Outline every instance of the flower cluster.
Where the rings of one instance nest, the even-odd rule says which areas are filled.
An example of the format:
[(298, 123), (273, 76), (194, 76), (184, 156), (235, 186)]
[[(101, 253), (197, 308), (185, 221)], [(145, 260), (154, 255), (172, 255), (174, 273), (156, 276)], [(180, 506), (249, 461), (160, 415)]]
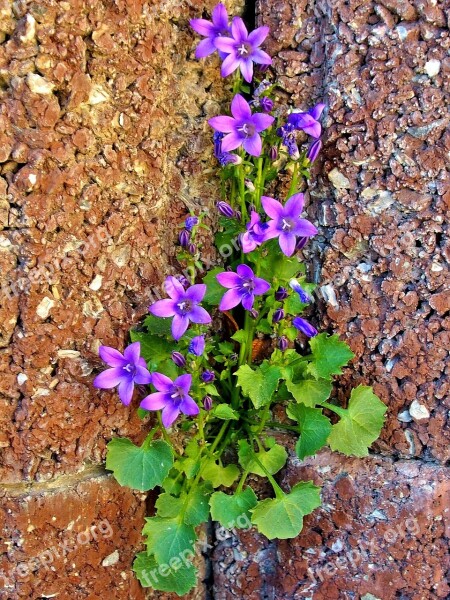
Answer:
[[(262, 46), (270, 31), (262, 26), (249, 33), (241, 17), (229, 18), (223, 3), (213, 9), (211, 20), (191, 19), (191, 28), (203, 37), (196, 48), (197, 59), (218, 53), (223, 78), (233, 74), (230, 113), (211, 117), (208, 122), (214, 131), (212, 152), (219, 165), (219, 182), (215, 216), (206, 210), (187, 216), (179, 229), (177, 258), (183, 273), (167, 276), (164, 287), (167, 297), (154, 301), (142, 326), (131, 331), (132, 343), (122, 352), (102, 345), (98, 354), (110, 368), (95, 377), (94, 386), (101, 389), (117, 388), (122, 404), (130, 405), (135, 386), (141, 386), (140, 417), (152, 414), (154, 425), (140, 448), (126, 440), (112, 440), (108, 446), (107, 465), (120, 483), (144, 491), (159, 486), (163, 492), (156, 503), (157, 515), (146, 520), (147, 551), (139, 554), (133, 568), (143, 584), (184, 595), (195, 583), (195, 566), (187, 560), (182, 574), (172, 573), (167, 579), (150, 581), (144, 575), (192, 548), (196, 527), (211, 517), (227, 528), (240, 512), (269, 539), (295, 537), (301, 530), (304, 515), (320, 505), (319, 490), (310, 482), (301, 482), (286, 493), (273, 477), (287, 461), (287, 451), (267, 432), (279, 429), (301, 436), (295, 447), (300, 460), (328, 444), (336, 450), (361, 456), (378, 435), (385, 407), (366, 386), (354, 391), (361, 415), (370, 415), (369, 422), (352, 421), (352, 412), (329, 402), (332, 378), (354, 355), (337, 337), (318, 332), (303, 312), (312, 312), (314, 285), (308, 282), (301, 251), (318, 230), (305, 216), (305, 189), (312, 165), (321, 150), (323, 103), (302, 111), (282, 106), (267, 67), (273, 62)], [(203, 243), (217, 219), (216, 244), (225, 262), (208, 271), (203, 255)], [(249, 474), (267, 477), (277, 498), (259, 500), (247, 481)], [(292, 504), (303, 507), (286, 522), (284, 516)], [(323, 409), (333, 412), (342, 420), (333, 425)], [(225, 457), (238, 456), (236, 464), (226, 464)], [(232, 494), (214, 490), (218, 487), (233, 488)], [(171, 438), (169, 429), (177, 429), (177, 435)]]

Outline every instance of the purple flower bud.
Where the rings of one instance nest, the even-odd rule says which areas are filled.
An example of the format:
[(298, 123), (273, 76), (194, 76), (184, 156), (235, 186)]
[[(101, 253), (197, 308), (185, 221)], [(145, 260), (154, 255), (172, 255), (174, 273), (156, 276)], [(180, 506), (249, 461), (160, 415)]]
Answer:
[(251, 317), (254, 319), (257, 319), (259, 314), (259, 312), (257, 310), (253, 309), (252, 308), (249, 312)]
[(259, 64), (258, 63), (257, 68), (259, 71), (259, 72), (264, 73), (267, 71), (270, 65), (268, 64)]
[(222, 201), (218, 201), (220, 202), (217, 202), (216, 206), (219, 212), (224, 216), (229, 218), (233, 218), (235, 216), (235, 212), (231, 206), (226, 202)]
[(213, 402), (211, 397), (208, 395), (206, 395), (203, 399), (203, 406), (206, 411), (210, 411), (212, 407)]
[(276, 146), (272, 146), (269, 151), (269, 156), (270, 160), (275, 161), (278, 159), (278, 149)]
[(273, 100), (266, 96), (260, 99), (260, 105), (263, 111), (267, 113), (271, 112), (273, 108), (274, 104)]
[(264, 79), (258, 86), (255, 90), (253, 94), (254, 98), (259, 98), (264, 91), (265, 91), (272, 86), (270, 85), (272, 85), (270, 81), (266, 79)]
[(180, 352), (176, 351), (172, 352), (172, 359), (176, 366), (182, 368), (186, 366), (186, 361), (184, 357)]
[(236, 219), (241, 220), (242, 216), (241, 212), (237, 210), (236, 209), (235, 214)]
[(316, 336), (318, 332), (310, 323), (301, 317), (295, 317), (292, 322), (295, 328), (296, 328), (310, 338)]
[(196, 356), (202, 356), (203, 353), (205, 349), (205, 339), (203, 335), (201, 335), (193, 338), (190, 343), (188, 348), (188, 352), (195, 355)]
[(179, 242), (182, 247), (185, 248), (187, 247), (190, 241), (190, 237), (189, 232), (185, 229), (184, 229), (180, 232), (179, 237)]
[(317, 139), (310, 145), (308, 150), (306, 156), (312, 164), (316, 159), (322, 147), (322, 143), (320, 139)]
[(215, 375), (213, 371), (209, 370), (205, 370), (200, 376), (203, 382), (208, 383), (210, 383), (215, 380)]
[(238, 355), (237, 353), (233, 353), (229, 355), (229, 360), (233, 362), (237, 361), (238, 359)]
[(189, 281), (184, 275), (180, 274), (179, 274), (175, 276), (175, 279), (178, 281), (186, 288), (190, 286), (190, 282)]
[(277, 309), (274, 313), (272, 319), (272, 323), (275, 324), (279, 323), (285, 317), (285, 313), (283, 309)]
[(187, 247), (188, 252), (192, 255), (195, 255), (197, 248), (195, 244), (191, 243), (189, 243)]
[(291, 279), (289, 283), (291, 289), (295, 291), (299, 296), (300, 301), (303, 303), (310, 303), (312, 300), (308, 293), (304, 290), (296, 279)]
[(278, 343), (278, 348), (283, 352), (285, 352), (287, 350), (288, 346), (288, 341), (286, 337), (283, 336), (279, 338)]
[(296, 244), (295, 251), (298, 251), (303, 249), (308, 241), (309, 238), (307, 237), (299, 237)]
[(277, 291), (275, 293), (275, 298), (277, 301), (281, 301), (287, 298), (288, 294), (286, 288), (282, 287), (279, 287)]
[(187, 217), (185, 221), (185, 228), (187, 231), (191, 231), (192, 230), (194, 226), (198, 224), (199, 220), (198, 218), (194, 216), (189, 216), (191, 217)]
[(246, 188), (253, 192), (254, 190), (255, 192), (255, 187), (252, 181), (248, 179), (245, 179), (245, 184)]

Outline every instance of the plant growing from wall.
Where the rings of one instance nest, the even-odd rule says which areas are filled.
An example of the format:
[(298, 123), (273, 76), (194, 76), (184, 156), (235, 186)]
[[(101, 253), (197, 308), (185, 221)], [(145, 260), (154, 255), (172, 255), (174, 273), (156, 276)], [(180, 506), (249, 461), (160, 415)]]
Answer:
[[(106, 465), (121, 485), (144, 491), (159, 488), (155, 515), (147, 519), (143, 532), (146, 548), (136, 559), (133, 567), (142, 585), (183, 595), (196, 585), (197, 573), (194, 564), (198, 526), (212, 518), (226, 528), (253, 526), (270, 539), (294, 538), (301, 532), (304, 517), (320, 506), (320, 490), (311, 481), (301, 482), (290, 489), (283, 489), (275, 478), (287, 461), (288, 453), (273, 432), (288, 432), (297, 437), (295, 452), (301, 461), (325, 446), (348, 455), (363, 457), (380, 432), (386, 407), (366, 385), (353, 389), (346, 409), (330, 400), (334, 378), (354, 355), (337, 336), (319, 332), (302, 315), (311, 304), (314, 286), (308, 282), (300, 251), (318, 231), (303, 215), (304, 197), (300, 191), (321, 148), (321, 115), (326, 105), (320, 103), (308, 111), (286, 114), (275, 105), (275, 83), (265, 78), (264, 69), (272, 60), (261, 48), (269, 30), (263, 26), (249, 33), (240, 17), (230, 20), (222, 3), (213, 9), (212, 20), (194, 19), (190, 26), (203, 37), (196, 50), (197, 59), (218, 52), (222, 59), (221, 76), (231, 78), (233, 90), (230, 113), (210, 118), (214, 153), (218, 163), (221, 197), (217, 203), (219, 226), (214, 240), (224, 263), (205, 272), (198, 241), (205, 214), (188, 216), (179, 235), (179, 259), (185, 274), (165, 278), (166, 297), (152, 303), (142, 329), (131, 331), (131, 343), (122, 354), (114, 348), (100, 346), (100, 356), (110, 367), (95, 378), (96, 388), (116, 388), (123, 405), (130, 404), (135, 384), (148, 386), (149, 393), (140, 403), (139, 414), (156, 413), (156, 423), (140, 448), (127, 439), (113, 439), (108, 445)], [(250, 484), (256, 477), (265, 478), (273, 488), (273, 497), (260, 500)], [(286, 195), (276, 199), (273, 193), (279, 176), (291, 176)], [(299, 351), (298, 337), (308, 341), (308, 351)]]

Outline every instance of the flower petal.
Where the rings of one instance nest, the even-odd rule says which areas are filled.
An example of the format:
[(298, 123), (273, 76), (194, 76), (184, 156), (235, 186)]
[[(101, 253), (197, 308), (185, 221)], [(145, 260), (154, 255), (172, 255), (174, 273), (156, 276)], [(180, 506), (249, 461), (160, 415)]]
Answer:
[(284, 207), (284, 214), (289, 215), (295, 218), (300, 216), (303, 210), (304, 204), (304, 196), (302, 193), (298, 193), (291, 196), (287, 201)]
[(223, 3), (218, 3), (214, 8), (212, 12), (212, 21), (215, 27), (219, 29), (228, 29), (228, 16), (226, 8)]
[(207, 291), (207, 286), (204, 284), (196, 284), (189, 287), (186, 291), (185, 296), (191, 300), (195, 302), (201, 302)]
[(259, 244), (253, 237), (250, 233), (246, 232), (241, 236), (240, 241), (243, 253), (248, 253), (254, 250)]
[(215, 29), (214, 24), (204, 19), (190, 19), (190, 25), (193, 30), (200, 35), (207, 37), (212, 37), (215, 33)]
[[(254, 278), (254, 274), (253, 270), (247, 265), (245, 264), (240, 264), (239, 266), (238, 264), (236, 271), (240, 278), (252, 279)], [(241, 285), (242, 281), (240, 281)]]
[(122, 366), (114, 368), (108, 369), (96, 376), (93, 382), (94, 387), (101, 389), (109, 389), (113, 388), (118, 385), (127, 375)]
[(112, 367), (119, 367), (126, 366), (127, 362), (123, 355), (116, 349), (106, 346), (99, 346), (99, 355), (102, 360), (107, 364)]
[(225, 52), (226, 54), (230, 54), (235, 53), (236, 41), (232, 38), (219, 36), (214, 39), (214, 43), (215, 47), (221, 51)]
[(251, 83), (253, 76), (253, 63), (251, 58), (248, 58), (248, 59), (240, 61), (240, 69), (243, 76), (245, 80), (249, 83)]
[(296, 242), (296, 236), (291, 233), (282, 232), (279, 237), (279, 241), (280, 247), (283, 253), (288, 257), (292, 256), (295, 250)]
[(172, 425), (179, 415), (180, 413), (179, 407), (169, 402), (164, 408), (162, 412), (162, 422), (164, 427), (168, 429)]
[(236, 287), (227, 291), (224, 295), (219, 305), (219, 310), (226, 311), (238, 305), (241, 301), (242, 295), (237, 291)]
[(134, 378), (135, 383), (140, 385), (144, 384), (148, 384), (152, 383), (152, 376), (148, 369), (141, 366), (137, 366), (136, 368), (136, 372)]
[(266, 293), (270, 288), (270, 283), (265, 280), (261, 278), (255, 277), (253, 281), (254, 281), (254, 290), (253, 290), (255, 295), (260, 295)]
[(263, 208), (267, 215), (273, 219), (278, 219), (283, 213), (283, 207), (280, 202), (270, 197), (262, 196), (261, 200)]
[(163, 374), (155, 371), (152, 375), (152, 384), (158, 391), (167, 393), (172, 388), (173, 382), (170, 378)]
[(272, 59), (267, 53), (262, 50), (258, 48), (259, 49), (256, 49), (252, 52), (251, 57), (254, 63), (259, 64), (268, 65), (272, 64)]
[(236, 54), (233, 50), (233, 52), (229, 54), (224, 60), (221, 67), (221, 76), (226, 77), (236, 70), (239, 66), (240, 62), (237, 58)]
[(134, 342), (125, 348), (124, 353), (124, 357), (128, 363), (126, 364), (131, 364), (135, 365), (138, 363), (140, 356), (141, 346), (139, 341)]
[(172, 276), (168, 276), (164, 282), (164, 286), (165, 290), (170, 297), (171, 298), (178, 301), (179, 297), (185, 294), (185, 289), (179, 280)]
[(234, 272), (225, 272), (217, 273), (216, 277), (217, 281), (224, 287), (228, 288), (232, 288), (240, 285), (241, 281), (240, 277)]
[(234, 39), (239, 42), (243, 41), (247, 41), (248, 37), (248, 31), (241, 17), (233, 17), (231, 25), (231, 32)]
[(247, 293), (242, 296), (242, 306), (247, 310), (252, 310), (254, 302), (254, 294), (252, 293)]
[(266, 26), (262, 26), (257, 28), (251, 32), (248, 36), (248, 42), (253, 46), (260, 46), (266, 38), (268, 34), (270, 29)]
[(225, 153), (235, 149), (241, 145), (244, 139), (235, 131), (227, 134), (222, 141), (222, 149)]
[(196, 59), (204, 58), (210, 55), (216, 51), (216, 45), (212, 42), (210, 38), (205, 38), (199, 42), (196, 48), (195, 55)]
[(178, 386), (182, 388), (186, 395), (188, 393), (192, 384), (192, 375), (190, 374), (183, 374), (176, 378), (173, 383), (174, 386)]
[(252, 116), (252, 121), (255, 126), (257, 132), (261, 132), (270, 127), (274, 121), (274, 117), (267, 114), (261, 113), (257, 113)]
[(194, 306), (189, 314), (189, 318), (193, 323), (200, 324), (206, 324), (211, 322), (211, 317), (207, 311), (203, 307), (199, 306)]
[(155, 316), (160, 317), (170, 317), (175, 315), (175, 301), (171, 299), (164, 299), (156, 302), (149, 307), (149, 312)]
[(143, 367), (143, 368), (147, 369), (147, 363), (143, 357), (140, 357), (138, 361), (137, 366)]
[(297, 223), (294, 231), (295, 235), (302, 237), (311, 237), (317, 234), (318, 232), (317, 228), (311, 223), (305, 219), (299, 219)]
[(261, 155), (262, 149), (262, 142), (261, 138), (258, 133), (251, 137), (243, 140), (242, 145), (246, 152), (251, 155), (257, 157)]
[(326, 106), (324, 103), (319, 103), (307, 112), (316, 120), (318, 120), (321, 116), (323, 111)]
[(252, 115), (251, 114), (251, 109), (249, 103), (244, 99), (242, 95), (236, 94), (233, 99), (231, 103), (231, 112), (233, 116), (236, 120), (241, 120), (250, 119)]
[(157, 392), (148, 395), (144, 398), (140, 404), (140, 408), (148, 410), (159, 410), (165, 407), (168, 402), (168, 398), (166, 393)]
[(174, 339), (178, 341), (180, 339), (187, 329), (189, 324), (189, 320), (188, 316), (184, 316), (176, 314), (175, 315), (172, 322), (172, 335)]
[(134, 383), (133, 378), (129, 377), (130, 378), (123, 379), (119, 385), (118, 389), (119, 397), (122, 403), (126, 406), (128, 406), (132, 400), (134, 388)]
[(214, 129), (223, 133), (229, 133), (235, 130), (236, 122), (232, 117), (228, 116), (216, 116), (208, 120), (209, 125)]
[(199, 412), (199, 408), (191, 396), (186, 396), (182, 402), (180, 403), (179, 408), (181, 411), (183, 413), (190, 416), (194, 416), (198, 414)]
[(321, 124), (316, 121), (311, 125), (302, 129), (309, 135), (314, 138), (320, 138), (322, 131)]

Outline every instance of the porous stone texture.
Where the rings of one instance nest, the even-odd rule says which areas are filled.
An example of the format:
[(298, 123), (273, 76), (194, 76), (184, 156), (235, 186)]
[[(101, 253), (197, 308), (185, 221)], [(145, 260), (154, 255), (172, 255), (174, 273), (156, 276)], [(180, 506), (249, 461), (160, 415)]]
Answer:
[[(320, 285), (319, 326), (345, 337), (357, 356), (339, 384), (343, 401), (352, 386), (365, 382), (373, 383), (375, 391), (389, 407), (388, 419), (377, 450), (402, 456), (444, 461), (450, 460), (449, 327), (450, 290), (448, 218), (450, 203), (449, 153), (450, 147), (450, 44), (448, 2), (335, 0), (271, 2), (259, 2), (260, 20), (272, 28), (268, 48), (275, 57), (274, 66), (290, 104), (303, 111), (318, 101), (326, 101), (324, 151), (310, 185), (310, 210), (320, 227), (320, 235), (311, 247), (309, 257), (314, 267), (310, 274)], [(426, 418), (408, 420), (407, 412), (414, 402), (419, 403)]]
[(390, 600), (426, 600), (450, 597), (450, 558), (448, 552), (450, 537), (450, 474), (447, 468), (430, 465), (422, 461), (401, 460), (396, 462), (389, 458), (372, 456), (365, 459), (344, 458), (328, 451), (322, 451), (317, 457), (306, 459), (301, 465), (297, 459), (291, 459), (280, 484), (287, 490), (300, 480), (311, 480), (323, 487), (321, 508), (306, 518), (303, 531), (296, 540), (269, 541), (252, 530), (241, 532), (230, 532), (230, 536), (217, 544), (214, 555), (214, 597), (218, 600), (240, 599), (257, 600), (264, 598), (291, 600), (309, 599), (318, 600), (369, 599)]

